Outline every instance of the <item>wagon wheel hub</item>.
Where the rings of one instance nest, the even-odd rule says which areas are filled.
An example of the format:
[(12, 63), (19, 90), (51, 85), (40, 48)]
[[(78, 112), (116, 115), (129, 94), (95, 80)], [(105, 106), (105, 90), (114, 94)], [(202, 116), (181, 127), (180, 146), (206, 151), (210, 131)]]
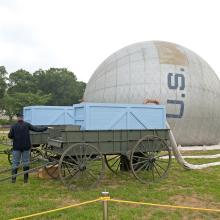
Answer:
[(79, 168), (80, 171), (82, 171), (86, 170), (86, 166), (83, 162), (83, 164), (79, 164), (78, 168)]
[(149, 162), (152, 163), (153, 163), (157, 160), (154, 158), (149, 158)]

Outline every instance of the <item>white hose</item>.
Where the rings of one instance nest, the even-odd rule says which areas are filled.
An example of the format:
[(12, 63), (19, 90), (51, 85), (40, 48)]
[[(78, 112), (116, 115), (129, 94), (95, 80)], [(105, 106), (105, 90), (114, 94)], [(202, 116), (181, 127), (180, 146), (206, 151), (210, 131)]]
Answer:
[(180, 151), (179, 150), (174, 136), (172, 130), (171, 130), (169, 125), (167, 121), (166, 123), (167, 127), (169, 130), (169, 134), (172, 150), (175, 157), (177, 161), (183, 168), (187, 169), (191, 169), (195, 170), (198, 169), (202, 169), (213, 166), (217, 166), (220, 165), (220, 162), (215, 162), (209, 163), (198, 165), (191, 164), (184, 160), (184, 159)]

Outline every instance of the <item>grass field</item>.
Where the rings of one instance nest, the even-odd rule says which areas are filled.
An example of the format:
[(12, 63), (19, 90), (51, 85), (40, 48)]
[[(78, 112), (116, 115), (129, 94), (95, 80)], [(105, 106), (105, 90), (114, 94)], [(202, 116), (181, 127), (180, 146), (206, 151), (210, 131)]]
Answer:
[[(29, 184), (24, 185), (22, 177), (19, 177), (16, 184), (11, 184), (10, 181), (0, 183), (0, 219), (2, 220), (25, 215), (81, 202), (95, 199), (100, 196), (100, 192), (105, 191), (109, 191), (112, 198), (137, 201), (166, 204), (190, 206), (197, 207), (216, 208), (220, 208), (220, 167), (214, 167), (203, 170), (195, 171), (187, 171), (183, 169), (173, 160), (168, 177), (160, 182), (150, 185), (145, 185), (140, 183), (129, 173), (116, 176), (106, 169), (106, 173), (105, 177), (100, 183), (98, 187), (92, 190), (79, 192), (69, 191), (57, 180), (43, 180), (38, 178), (36, 174), (31, 175)], [(114, 220), (118, 219), (123, 220), (133, 219), (137, 220), (150, 219), (208, 219), (220, 219), (220, 213), (204, 212), (184, 210), (166, 209), (162, 208), (123, 204), (109, 203), (109, 219)], [(102, 206), (100, 201), (89, 205), (87, 205), (33, 218), (32, 219), (89, 219), (102, 219)], [(7, 157), (4, 155), (0, 155), (0, 169), (4, 167), (8, 166)], [(201, 162), (211, 161), (203, 159)]]

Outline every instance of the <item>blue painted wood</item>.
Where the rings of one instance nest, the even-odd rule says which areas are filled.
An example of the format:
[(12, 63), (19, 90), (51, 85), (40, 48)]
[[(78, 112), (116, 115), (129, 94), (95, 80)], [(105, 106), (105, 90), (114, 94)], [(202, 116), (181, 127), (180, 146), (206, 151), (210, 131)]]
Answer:
[(165, 107), (161, 105), (132, 104), (121, 104), (99, 103), (82, 103), (80, 104), (76, 104), (72, 106), (32, 106), (24, 107), (24, 120), (34, 125), (80, 125), (82, 130), (105, 130), (136, 129), (164, 129), (165, 127), (166, 116)]
[(24, 107), (23, 112), (24, 116), (24, 120), (34, 125), (69, 125), (74, 124), (73, 114), (74, 116), (73, 107), (71, 106), (27, 106), (29, 107)]
[(117, 130), (122, 129), (163, 129), (167, 126), (165, 125), (166, 119), (166, 114), (165, 107), (161, 105), (132, 104), (121, 104), (99, 103), (83, 103), (79, 104), (73, 105), (74, 111), (74, 124), (81, 125), (81, 130), (106, 130), (113, 129)]

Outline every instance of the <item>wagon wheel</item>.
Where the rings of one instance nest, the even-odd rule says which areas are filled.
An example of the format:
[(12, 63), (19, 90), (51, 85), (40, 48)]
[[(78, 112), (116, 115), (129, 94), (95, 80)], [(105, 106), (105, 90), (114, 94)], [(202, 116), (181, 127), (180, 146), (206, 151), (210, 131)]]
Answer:
[(59, 178), (58, 169), (58, 165), (60, 157), (60, 156), (56, 154), (51, 151), (46, 151), (44, 156), (46, 156), (44, 157), (50, 161), (50, 162), (55, 161), (56, 161), (58, 162), (52, 165), (48, 166), (45, 167), (45, 170), (50, 177), (54, 179), (58, 179)]
[(105, 164), (106, 164), (110, 171), (111, 170), (114, 174), (118, 175), (121, 170), (126, 171), (130, 170), (129, 164), (128, 160), (129, 161), (126, 156), (120, 155), (104, 155)]
[(104, 155), (105, 164), (106, 164), (110, 171), (111, 170), (114, 174), (118, 174), (120, 172), (121, 156), (119, 155)]
[(41, 150), (37, 148), (32, 148), (30, 154), (30, 160), (32, 161), (33, 160), (42, 159), (43, 158), (43, 154)]
[(105, 166), (104, 167), (104, 162), (102, 154), (96, 147), (90, 144), (84, 143), (77, 143), (67, 148), (63, 153), (59, 161), (59, 174), (60, 178), (64, 185), (65, 185), (70, 189), (87, 189), (96, 186), (103, 175)]
[(144, 138), (140, 139), (137, 143), (133, 148), (131, 153), (130, 164), (132, 172), (134, 175), (140, 182), (145, 183), (155, 182), (165, 177), (170, 166), (171, 162), (171, 154), (170, 150), (165, 141), (157, 136), (145, 136)]

